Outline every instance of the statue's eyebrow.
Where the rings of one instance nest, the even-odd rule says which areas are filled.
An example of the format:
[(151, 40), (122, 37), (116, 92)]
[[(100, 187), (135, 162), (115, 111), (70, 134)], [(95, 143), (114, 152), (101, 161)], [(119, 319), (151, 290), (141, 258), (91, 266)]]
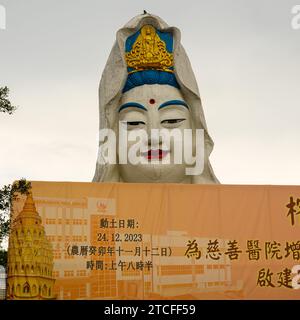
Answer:
[(119, 112), (126, 108), (133, 107), (141, 109), (145, 111), (148, 111), (144, 106), (138, 103), (134, 102), (129, 102), (127, 103), (126, 103), (120, 106), (118, 112)]
[(162, 108), (173, 105), (180, 105), (186, 107), (188, 110), (189, 108), (188, 104), (184, 101), (180, 100), (169, 100), (171, 101), (167, 101), (162, 104), (158, 107), (158, 111), (159, 110)]

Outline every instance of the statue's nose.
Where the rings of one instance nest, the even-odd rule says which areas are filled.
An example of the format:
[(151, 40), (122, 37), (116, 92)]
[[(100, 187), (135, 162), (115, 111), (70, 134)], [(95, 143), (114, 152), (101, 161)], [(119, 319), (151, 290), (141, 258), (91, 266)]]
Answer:
[[(155, 149), (160, 147), (162, 143), (162, 138), (160, 134), (159, 129), (155, 129), (155, 131), (151, 131), (149, 134), (148, 132), (148, 146)], [(154, 129), (153, 127), (152, 129)], [(152, 132), (152, 134), (150, 133)]]
[(150, 135), (151, 135), (151, 130), (154, 129), (160, 129), (160, 123), (159, 118), (158, 120), (154, 114), (148, 121), (147, 124), (147, 134)]

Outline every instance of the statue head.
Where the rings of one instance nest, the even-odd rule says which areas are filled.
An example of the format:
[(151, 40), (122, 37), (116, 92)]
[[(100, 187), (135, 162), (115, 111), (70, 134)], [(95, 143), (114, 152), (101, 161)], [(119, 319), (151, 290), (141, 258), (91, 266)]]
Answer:
[[(197, 85), (188, 59), (180, 43), (180, 33), (178, 29), (169, 27), (158, 17), (147, 14), (136, 17), (117, 33), (117, 40), (112, 50), (101, 79), (99, 91), (100, 117), (100, 130), (109, 129), (115, 136), (115, 144), (110, 143), (109, 136), (100, 138), (99, 149), (99, 156), (93, 181), (144, 182), (197, 183), (214, 183), (218, 182), (209, 163), (209, 155), (213, 147), (213, 142), (208, 134)], [(105, 154), (107, 145), (111, 148), (115, 147), (116, 152), (113, 163)], [(197, 150), (199, 130), (202, 132), (202, 150)], [(202, 159), (202, 169), (198, 170), (198, 155), (200, 151)]]

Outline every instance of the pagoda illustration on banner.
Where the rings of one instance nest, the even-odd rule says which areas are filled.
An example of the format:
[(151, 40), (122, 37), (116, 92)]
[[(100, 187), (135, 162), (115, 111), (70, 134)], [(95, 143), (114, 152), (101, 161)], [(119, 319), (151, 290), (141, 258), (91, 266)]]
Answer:
[(53, 255), (51, 243), (47, 240), (41, 217), (37, 211), (31, 191), (27, 196), (23, 209), (17, 216), (13, 222), (9, 240), (8, 268), (7, 287), (7, 299), (15, 300), (18, 299), (29, 299), (44, 300), (55, 299), (53, 292), (53, 288), (55, 280), (52, 275), (53, 269)]

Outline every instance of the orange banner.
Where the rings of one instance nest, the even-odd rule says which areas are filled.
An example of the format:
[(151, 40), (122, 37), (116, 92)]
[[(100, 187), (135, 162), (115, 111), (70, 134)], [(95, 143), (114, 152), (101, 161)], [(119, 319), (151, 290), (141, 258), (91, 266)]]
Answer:
[(21, 197), (14, 202), (12, 216), (13, 220), (9, 243), (7, 298), (12, 299), (300, 299), (300, 186), (199, 185), (49, 182), (32, 182), (32, 196)]

